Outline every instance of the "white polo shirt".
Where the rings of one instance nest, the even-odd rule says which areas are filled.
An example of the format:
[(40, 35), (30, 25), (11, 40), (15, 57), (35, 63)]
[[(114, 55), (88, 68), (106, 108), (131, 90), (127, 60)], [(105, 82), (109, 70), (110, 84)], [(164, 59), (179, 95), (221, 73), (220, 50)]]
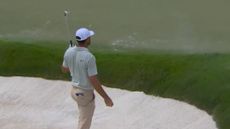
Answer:
[(74, 47), (67, 49), (64, 55), (64, 59), (63, 64), (64, 67), (69, 68), (71, 76), (72, 76), (72, 84), (73, 86), (88, 90), (93, 90), (93, 87), (89, 79), (90, 76), (97, 75), (96, 59), (95, 58), (89, 51), (87, 48), (81, 47)]

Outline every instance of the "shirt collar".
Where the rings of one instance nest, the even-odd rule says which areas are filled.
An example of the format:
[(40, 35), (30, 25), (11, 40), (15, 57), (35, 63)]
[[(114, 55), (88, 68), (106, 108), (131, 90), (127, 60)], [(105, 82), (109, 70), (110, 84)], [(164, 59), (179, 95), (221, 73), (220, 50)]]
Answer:
[(77, 47), (77, 50), (80, 51), (89, 51), (88, 48), (82, 47)]

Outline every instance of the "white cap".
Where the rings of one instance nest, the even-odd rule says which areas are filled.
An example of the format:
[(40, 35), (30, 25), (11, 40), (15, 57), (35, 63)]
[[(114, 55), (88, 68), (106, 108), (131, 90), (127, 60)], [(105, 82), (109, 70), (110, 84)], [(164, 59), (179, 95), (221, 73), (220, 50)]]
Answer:
[(94, 31), (90, 30), (89, 30), (86, 28), (81, 28), (77, 30), (75, 34), (75, 35), (77, 39), (77, 41), (81, 41), (85, 40), (90, 37), (94, 35), (95, 34)]

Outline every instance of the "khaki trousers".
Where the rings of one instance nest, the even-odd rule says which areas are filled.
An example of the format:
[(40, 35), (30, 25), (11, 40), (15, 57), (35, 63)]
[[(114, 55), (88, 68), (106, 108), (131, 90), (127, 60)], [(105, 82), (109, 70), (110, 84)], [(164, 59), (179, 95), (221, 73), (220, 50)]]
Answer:
[(78, 129), (90, 129), (91, 124), (93, 115), (94, 114), (95, 106), (95, 98), (93, 90), (85, 90), (74, 87), (73, 87), (71, 91), (71, 95), (72, 97), (77, 103), (79, 111), (79, 118), (78, 125)]

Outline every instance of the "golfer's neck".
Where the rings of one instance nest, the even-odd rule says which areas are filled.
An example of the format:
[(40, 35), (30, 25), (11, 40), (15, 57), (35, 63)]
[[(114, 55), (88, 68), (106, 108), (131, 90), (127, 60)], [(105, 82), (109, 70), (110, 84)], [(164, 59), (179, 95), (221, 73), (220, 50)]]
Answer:
[(88, 45), (79, 45), (79, 47), (83, 47), (88, 48)]

